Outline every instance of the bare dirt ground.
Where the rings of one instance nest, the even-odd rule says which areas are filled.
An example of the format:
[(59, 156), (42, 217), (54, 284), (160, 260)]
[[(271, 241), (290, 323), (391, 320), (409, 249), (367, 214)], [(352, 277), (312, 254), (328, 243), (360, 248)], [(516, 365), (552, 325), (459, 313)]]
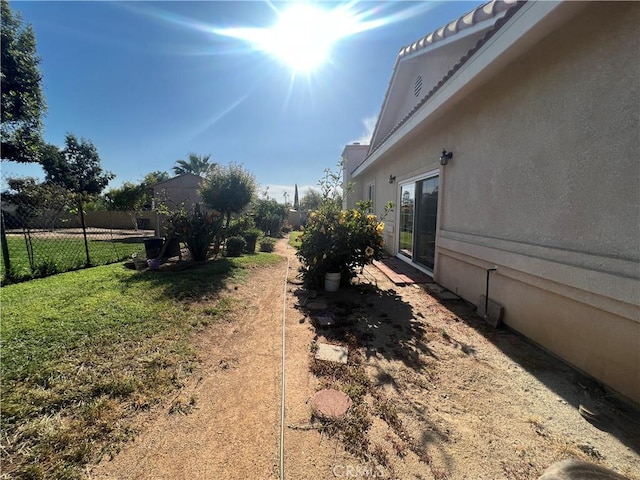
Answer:
[[(105, 228), (87, 227), (86, 232), (88, 240), (129, 240), (136, 243), (142, 243), (143, 239), (156, 236), (154, 230), (113, 229)], [(83, 238), (83, 232), (81, 228), (65, 228), (63, 229), (48, 230), (42, 229), (32, 229), (29, 233), (32, 238), (47, 239), (79, 239)], [(13, 236), (22, 237), (24, 234), (21, 229), (11, 229), (6, 231), (8, 236)]]
[[(138, 436), (113, 459), (106, 459), (86, 472), (91, 479), (255, 479), (280, 478), (280, 402), (282, 317), (286, 317), (286, 381), (284, 457), (286, 479), (354, 478), (443, 479), (536, 479), (552, 462), (565, 458), (578, 458), (605, 466), (636, 480), (640, 480), (640, 412), (607, 395), (598, 385), (508, 330), (494, 330), (474, 315), (471, 307), (463, 302), (441, 303), (425, 286), (396, 287), (376, 268), (367, 268), (358, 286), (331, 293), (318, 291), (315, 300), (327, 303), (322, 315), (334, 316), (338, 327), (323, 329), (314, 327), (314, 313), (307, 308), (311, 296), (292, 281), (298, 266), (293, 250), (280, 240), (276, 251), (290, 260), (289, 283), (285, 283), (288, 263), (255, 270), (246, 282), (228, 286), (228, 295), (239, 300), (232, 316), (195, 337), (202, 363), (191, 382), (163, 407), (138, 417)], [(322, 386), (340, 387), (355, 398), (351, 412), (341, 424), (320, 423), (313, 416), (309, 399)], [(312, 358), (317, 341), (345, 345), (350, 348), (348, 366), (321, 365)], [(599, 410), (599, 420), (589, 423), (577, 412), (580, 403)]]

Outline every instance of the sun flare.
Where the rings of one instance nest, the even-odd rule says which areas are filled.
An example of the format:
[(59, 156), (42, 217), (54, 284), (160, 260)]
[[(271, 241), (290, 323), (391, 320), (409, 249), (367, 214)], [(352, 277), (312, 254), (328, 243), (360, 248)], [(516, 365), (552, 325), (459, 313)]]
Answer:
[(278, 20), (273, 26), (266, 28), (238, 28), (216, 29), (217, 34), (237, 38), (252, 44), (254, 48), (272, 56), (280, 62), (288, 66), (295, 72), (310, 72), (320, 67), (330, 59), (332, 47), (339, 40), (360, 30), (357, 19), (344, 8), (336, 8), (329, 10), (306, 4), (297, 4), (282, 12), (278, 12)]
[(270, 29), (270, 34), (263, 45), (264, 49), (295, 70), (310, 71), (320, 66), (329, 59), (333, 44), (344, 36), (348, 35), (353, 21), (344, 11), (336, 10), (332, 11), (324, 10), (307, 5), (295, 5), (280, 15), (278, 23)]

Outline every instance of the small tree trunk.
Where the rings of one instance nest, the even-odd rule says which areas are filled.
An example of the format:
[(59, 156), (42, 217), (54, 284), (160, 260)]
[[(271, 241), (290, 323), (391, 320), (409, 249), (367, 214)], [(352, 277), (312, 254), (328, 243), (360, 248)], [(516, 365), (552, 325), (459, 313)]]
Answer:
[(8, 246), (5, 229), (4, 214), (0, 213), (1, 216), (0, 221), (0, 233), (2, 249), (3, 260), (5, 271), (5, 278), (10, 278), (11, 274), (10, 256)]
[(35, 274), (35, 258), (34, 256), (32, 240), (30, 235), (30, 231), (29, 227), (23, 226), (23, 233), (25, 241), (25, 245), (30, 266), (31, 272)]
[(82, 199), (80, 196), (78, 199), (78, 204), (80, 220), (83, 233), (86, 257), (86, 267), (91, 265), (88, 245), (88, 241), (87, 237), (85, 220), (84, 216)]
[(134, 229), (137, 233), (138, 230), (137, 213), (136, 211), (132, 211), (134, 212), (129, 212), (129, 215), (132, 221), (134, 228)]

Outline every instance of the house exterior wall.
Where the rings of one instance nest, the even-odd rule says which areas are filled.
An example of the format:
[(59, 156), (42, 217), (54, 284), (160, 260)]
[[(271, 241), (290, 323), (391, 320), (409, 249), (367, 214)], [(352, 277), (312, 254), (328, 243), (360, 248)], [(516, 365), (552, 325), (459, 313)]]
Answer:
[[(355, 169), (366, 156), (369, 146), (367, 145), (362, 145), (358, 143), (346, 145), (341, 156), (343, 168), (343, 190), (349, 193), (343, 197), (343, 208), (350, 209), (356, 207), (356, 202), (363, 198), (364, 194), (359, 183), (353, 181), (352, 173)], [(348, 192), (350, 187), (352, 191)]]
[[(507, 10), (515, 5), (513, 0), (497, 0), (475, 8), (461, 17), (407, 46), (402, 48), (395, 66), (391, 82), (395, 85), (402, 85), (402, 89), (395, 88), (389, 89), (383, 103), (382, 111), (372, 139), (372, 145), (376, 146), (418, 103), (431, 88), (437, 84), (458, 61), (464, 55), (480, 41), (499, 19), (505, 16)], [(416, 87), (422, 91), (416, 93)]]
[(194, 175), (186, 174), (158, 183), (153, 187), (155, 198), (165, 202), (170, 208), (184, 203), (187, 208), (196, 203), (203, 203), (198, 191), (202, 178)]
[[(165, 205), (171, 210), (177, 209), (181, 206), (188, 210), (192, 208), (197, 203), (202, 206), (202, 199), (198, 191), (202, 178), (192, 174), (184, 174), (173, 178), (160, 182), (152, 187), (154, 192), (154, 198)], [(158, 236), (166, 236), (166, 215), (159, 215), (156, 230)]]
[[(407, 87), (399, 99), (388, 99), (397, 101), (397, 111), (393, 112), (393, 116), (389, 115), (384, 127), (386, 131), (381, 129), (380, 136), (384, 136), (413, 109), (432, 86), (437, 84), (457, 62), (467, 52), (485, 35), (490, 26), (482, 30), (475, 31), (458, 41), (441, 46), (437, 43), (435, 48), (426, 55), (417, 56), (413, 59), (409, 60), (402, 65), (402, 71), (398, 73), (407, 79)], [(415, 91), (415, 83), (418, 76), (422, 77), (422, 87), (418, 95)]]
[[(376, 179), (378, 208), (390, 199), (398, 203), (398, 182), (440, 168), (436, 160), (442, 147), (454, 152), (453, 160), (440, 170), (439, 221), (434, 273), (436, 281), (476, 305), (484, 292), (486, 269), (497, 265), (499, 271), (491, 276), (490, 298), (504, 306), (504, 322), (546, 349), (640, 404), (640, 236), (637, 224), (640, 217), (640, 65), (637, 59), (640, 43), (637, 28), (640, 4), (598, 2), (589, 4), (579, 13), (436, 120), (418, 128), (355, 179), (362, 185)], [(397, 253), (395, 221), (387, 221), (386, 240), (390, 253)], [(394, 186), (381, 181), (392, 174), (397, 176)]]

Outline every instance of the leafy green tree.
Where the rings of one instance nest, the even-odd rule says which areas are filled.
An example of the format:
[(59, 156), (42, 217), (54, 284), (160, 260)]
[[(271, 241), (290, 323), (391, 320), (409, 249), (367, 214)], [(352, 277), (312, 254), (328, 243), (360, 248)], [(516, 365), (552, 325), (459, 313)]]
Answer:
[(279, 233), (283, 223), (287, 216), (287, 207), (279, 203), (274, 199), (260, 199), (255, 202), (254, 212), (254, 218), (257, 226), (266, 234), (270, 234), (276, 237)]
[(309, 215), (297, 254), (301, 261), (303, 281), (307, 287), (314, 287), (320, 284), (326, 273), (341, 273), (342, 282), (347, 283), (357, 270), (375, 259), (380, 259), (383, 252), (384, 243), (382, 233), (384, 229), (383, 220), (394, 207), (392, 202), (387, 203), (383, 216), (379, 219), (369, 212), (371, 206), (370, 202), (358, 202), (356, 208), (348, 210), (342, 210), (342, 201), (351, 189), (351, 185), (343, 186), (341, 170), (333, 171), (326, 169), (319, 183), (321, 189), (319, 205)]
[(132, 221), (134, 229), (138, 230), (137, 222), (137, 218), (144, 209), (148, 201), (149, 197), (146, 184), (136, 184), (129, 182), (125, 182), (122, 187), (109, 190), (105, 195), (109, 209), (116, 211), (123, 211), (128, 213)]
[(178, 175), (189, 173), (202, 176), (207, 174), (217, 165), (210, 163), (211, 154), (203, 155), (198, 155), (194, 153), (189, 153), (187, 160), (177, 160), (175, 165), (173, 168), (175, 174)]
[(86, 236), (83, 203), (92, 196), (100, 194), (107, 185), (109, 181), (115, 177), (112, 173), (103, 171), (100, 162), (99, 154), (93, 143), (85, 139), (78, 140), (74, 135), (69, 133), (65, 138), (65, 148), (56, 154), (52, 154), (43, 159), (43, 168), (46, 174), (46, 181), (63, 187), (72, 193), (78, 212), (84, 235), (87, 264), (90, 264), (88, 241)]
[[(7, 178), (8, 191), (2, 192), (2, 201), (16, 205), (16, 214), (23, 227), (28, 228), (33, 226), (39, 228), (43, 227), (53, 230), (56, 221), (61, 213), (71, 202), (70, 194), (65, 188), (51, 183), (41, 182), (31, 177), (22, 178)], [(37, 225), (32, 225), (33, 220), (37, 221)]]
[(85, 195), (99, 194), (115, 176), (109, 172), (104, 172), (100, 164), (100, 158), (97, 150), (91, 141), (84, 139), (78, 140), (76, 136), (70, 133), (65, 136), (65, 148), (43, 160), (43, 167), (45, 171), (47, 181), (64, 187), (73, 193)]
[(323, 202), (323, 197), (321, 193), (311, 188), (310, 187), (300, 201), (300, 210), (308, 212), (317, 210)]
[[(306, 287), (318, 287), (322, 282), (326, 273), (341, 273), (342, 282), (346, 284), (364, 265), (380, 259), (384, 251), (383, 231), (384, 223), (374, 215), (369, 213), (369, 202), (359, 202), (355, 209), (343, 210), (332, 200), (321, 203), (319, 210), (311, 213), (303, 234), (297, 254), (302, 264), (301, 274)], [(393, 206), (388, 205), (385, 211), (385, 217)]]
[(228, 236), (243, 236), (247, 232), (255, 229), (256, 227), (254, 220), (251, 216), (247, 215), (240, 215), (231, 222), (226, 232)]
[(225, 229), (229, 226), (232, 214), (242, 212), (251, 202), (255, 198), (257, 186), (254, 175), (250, 172), (246, 170), (240, 165), (233, 163), (225, 167), (218, 166), (212, 170), (202, 184), (200, 193), (204, 203), (207, 207), (221, 212), (225, 220)]
[(169, 174), (165, 171), (154, 171), (145, 175), (143, 179), (142, 183), (148, 187), (156, 183), (167, 180), (170, 178)]
[[(1, 193), (2, 203), (15, 205), (15, 209), (11, 216), (14, 223), (13, 227), (20, 226), (23, 230), (27, 256), (32, 272), (37, 268), (31, 233), (31, 228), (48, 228), (53, 231), (56, 221), (61, 213), (71, 201), (68, 191), (60, 186), (48, 183), (42, 183), (31, 177), (23, 178), (7, 178), (8, 190)], [(2, 240), (4, 266), (10, 265), (9, 253), (4, 235), (4, 211), (3, 213)], [(10, 270), (6, 275), (11, 276)]]
[(141, 183), (126, 182), (119, 188), (110, 189), (104, 196), (105, 201), (108, 209), (114, 211), (122, 211), (126, 212), (130, 215), (134, 228), (138, 230), (138, 224), (137, 219), (143, 211), (152, 209), (152, 194), (149, 187), (159, 182), (169, 179), (169, 174), (165, 171), (154, 171), (145, 175)]
[(1, 158), (18, 162), (39, 162), (40, 147), (42, 143), (42, 117), (47, 109), (41, 87), (42, 77), (39, 67), (40, 59), (37, 55), (35, 35), (31, 25), (24, 25), (21, 16), (12, 12), (7, 0), (1, 0), (1, 39), (0, 43), (1, 55), (0, 63), (1, 73), (1, 125), (0, 129), (1, 147)]

